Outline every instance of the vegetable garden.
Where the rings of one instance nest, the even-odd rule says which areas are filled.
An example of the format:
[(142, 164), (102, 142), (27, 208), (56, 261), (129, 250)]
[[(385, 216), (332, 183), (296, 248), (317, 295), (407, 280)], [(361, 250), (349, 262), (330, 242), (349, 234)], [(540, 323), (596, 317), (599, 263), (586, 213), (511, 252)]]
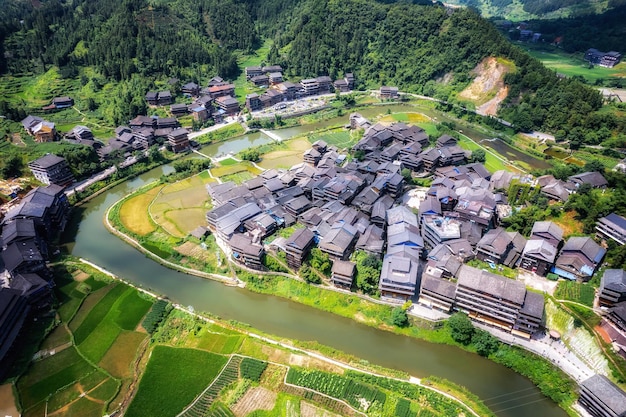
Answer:
[(385, 404), (386, 399), (386, 394), (374, 387), (357, 381), (351, 378), (347, 378), (336, 374), (331, 374), (316, 370), (308, 371), (291, 368), (287, 375), (287, 383), (296, 385), (312, 389), (333, 397), (344, 400), (357, 409), (366, 411), (373, 403)]

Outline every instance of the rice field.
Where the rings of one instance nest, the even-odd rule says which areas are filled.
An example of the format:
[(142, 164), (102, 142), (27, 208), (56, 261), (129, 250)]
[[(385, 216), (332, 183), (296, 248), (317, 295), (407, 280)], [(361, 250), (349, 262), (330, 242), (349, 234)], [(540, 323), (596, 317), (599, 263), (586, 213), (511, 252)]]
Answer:
[(206, 204), (209, 199), (205, 186), (207, 183), (211, 182), (211, 178), (198, 175), (162, 187), (158, 195), (154, 196), (151, 202), (142, 208), (143, 213), (148, 212), (151, 219), (168, 233), (177, 238), (182, 238), (188, 235), (189, 232), (199, 226), (205, 224), (205, 220)]
[(265, 169), (289, 168), (303, 161), (303, 152), (311, 147), (311, 142), (304, 138), (298, 138), (283, 142), (287, 147), (287, 149), (282, 149), (271, 151), (262, 155), (262, 160), (256, 164)]
[(120, 208), (120, 220), (124, 226), (133, 233), (140, 236), (144, 236), (149, 234), (156, 230), (156, 226), (155, 225), (147, 214), (146, 209), (163, 188), (162, 185), (151, 189), (145, 192), (132, 197), (123, 202)]

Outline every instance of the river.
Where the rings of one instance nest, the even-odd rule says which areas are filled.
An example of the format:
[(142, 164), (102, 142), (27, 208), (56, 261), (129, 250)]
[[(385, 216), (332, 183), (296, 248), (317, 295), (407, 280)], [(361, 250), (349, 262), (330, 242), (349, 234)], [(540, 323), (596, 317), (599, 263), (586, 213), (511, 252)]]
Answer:
[(313, 340), (383, 366), (401, 370), (419, 377), (434, 375), (442, 377), (466, 387), (481, 398), (500, 417), (524, 417), (532, 414), (544, 417), (565, 417), (566, 413), (544, 395), (527, 379), (504, 367), (478, 356), (450, 346), (433, 344), (375, 329), (351, 320), (274, 296), (257, 294), (249, 291), (177, 272), (161, 266), (108, 232), (104, 227), (103, 220), (106, 210), (123, 196), (171, 171), (171, 167), (165, 165), (110, 189), (77, 209), (65, 237), (66, 245), (72, 255), (85, 258), (142, 287), (167, 296), (174, 302), (217, 315), (225, 319), (234, 319), (280, 337), (302, 340)]

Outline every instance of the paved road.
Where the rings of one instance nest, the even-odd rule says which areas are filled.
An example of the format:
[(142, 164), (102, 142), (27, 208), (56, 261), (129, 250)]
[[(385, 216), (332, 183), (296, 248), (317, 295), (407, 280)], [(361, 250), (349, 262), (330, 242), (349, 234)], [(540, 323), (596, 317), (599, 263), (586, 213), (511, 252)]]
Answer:
[(188, 134), (188, 138), (191, 139), (201, 136), (208, 133), (222, 128), (236, 123), (238, 122), (237, 117), (229, 117), (225, 119), (227, 121), (224, 123), (220, 123), (201, 130), (195, 132), (191, 132)]

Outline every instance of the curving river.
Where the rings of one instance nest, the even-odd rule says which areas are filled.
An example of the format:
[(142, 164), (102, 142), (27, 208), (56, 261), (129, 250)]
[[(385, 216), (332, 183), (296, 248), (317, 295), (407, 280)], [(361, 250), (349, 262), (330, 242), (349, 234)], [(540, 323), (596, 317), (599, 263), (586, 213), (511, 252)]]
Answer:
[(73, 221), (66, 234), (66, 245), (71, 254), (85, 258), (138, 285), (169, 297), (174, 302), (194, 307), (195, 311), (206, 311), (227, 319), (232, 319), (247, 323), (265, 332), (290, 339), (313, 340), (383, 366), (402, 370), (419, 377), (434, 375), (442, 377), (466, 387), (480, 397), (500, 417), (523, 417), (531, 415), (546, 417), (565, 417), (566, 413), (544, 395), (527, 379), (504, 367), (478, 356), (450, 346), (434, 344), (375, 329), (354, 321), (277, 297), (253, 293), (249, 291), (177, 272), (161, 266), (108, 232), (103, 225), (103, 218), (107, 209), (126, 194), (172, 170), (168, 165), (153, 170), (107, 191), (76, 210)]

